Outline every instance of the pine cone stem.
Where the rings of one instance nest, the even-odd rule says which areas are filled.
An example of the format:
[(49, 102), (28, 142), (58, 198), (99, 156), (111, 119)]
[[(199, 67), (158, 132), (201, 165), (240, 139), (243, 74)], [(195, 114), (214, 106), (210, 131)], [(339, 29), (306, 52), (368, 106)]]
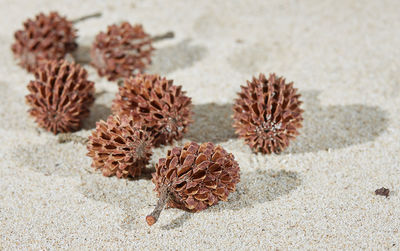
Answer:
[(143, 170), (143, 174), (149, 174), (151, 177), (151, 174), (155, 172), (155, 168), (153, 167), (149, 167), (147, 168), (146, 168)]
[(154, 36), (153, 35), (152, 40), (153, 42), (157, 42), (165, 39), (174, 38), (175, 34), (174, 36), (174, 32), (170, 31), (163, 34)]
[(78, 135), (74, 135), (70, 133), (61, 133), (63, 134), (59, 134), (58, 138), (58, 142), (61, 143), (73, 142), (76, 143), (86, 144), (88, 140), (88, 138), (79, 136)]
[(93, 18), (101, 17), (102, 15), (102, 13), (101, 12), (98, 12), (91, 14), (80, 17), (73, 20), (71, 22), (74, 24), (88, 19)]
[(152, 212), (152, 213), (147, 216), (146, 217), (146, 221), (148, 224), (150, 226), (157, 222), (158, 219), (164, 207), (170, 198), (170, 192), (168, 188), (166, 187), (161, 191), (159, 199), (155, 208)]

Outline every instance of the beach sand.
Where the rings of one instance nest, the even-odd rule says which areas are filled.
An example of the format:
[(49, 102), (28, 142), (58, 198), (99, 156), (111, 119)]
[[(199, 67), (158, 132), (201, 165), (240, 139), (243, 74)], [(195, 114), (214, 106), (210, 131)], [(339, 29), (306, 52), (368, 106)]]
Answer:
[[(95, 249), (182, 250), (349, 249), (400, 249), (400, 1), (371, 0), (367, 1), (154, 1), (44, 1), (1, 0), (0, 29), (0, 172), (0, 249)], [(228, 200), (199, 213), (190, 213), (176, 209), (164, 209), (158, 222), (149, 228), (144, 217), (153, 210), (157, 199), (150, 179), (129, 180), (105, 177), (90, 167), (91, 159), (86, 156), (86, 147), (78, 143), (59, 144), (55, 135), (40, 129), (28, 115), (25, 102), (26, 86), (33, 76), (17, 65), (10, 50), (14, 31), (21, 28), (24, 20), (40, 12), (56, 10), (72, 19), (101, 10), (103, 17), (78, 23), (79, 58), (87, 58), (87, 52), (96, 34), (111, 24), (125, 20), (143, 24), (146, 31), (153, 35), (174, 31), (175, 38), (156, 43), (152, 66), (147, 71), (165, 76), (182, 86), (194, 103), (195, 121), (183, 140), (173, 144), (179, 146), (188, 141), (215, 142), (233, 153), (241, 168), (241, 181)], [(300, 136), (280, 155), (254, 154), (244, 142), (236, 137), (231, 126), (232, 104), (241, 85), (261, 72), (266, 73), (275, 72), (293, 82), (303, 97), (304, 121)], [(117, 87), (116, 83), (100, 78), (92, 67), (85, 65), (90, 79), (95, 82), (97, 98), (83, 129), (73, 134), (87, 137), (95, 127), (95, 121), (107, 118)], [(154, 165), (172, 146), (155, 149), (150, 166)], [(382, 186), (391, 190), (389, 197), (375, 195), (374, 191)]]

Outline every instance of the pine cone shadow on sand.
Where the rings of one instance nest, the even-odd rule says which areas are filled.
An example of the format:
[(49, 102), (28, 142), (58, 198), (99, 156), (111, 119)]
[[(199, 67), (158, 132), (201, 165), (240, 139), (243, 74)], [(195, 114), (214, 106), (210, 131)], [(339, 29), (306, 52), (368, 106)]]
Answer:
[[(338, 149), (375, 140), (378, 136), (386, 130), (387, 126), (387, 117), (385, 111), (378, 107), (359, 104), (345, 105), (331, 105), (325, 106), (320, 104), (318, 97), (319, 91), (314, 90), (304, 91), (298, 90), (301, 95), (300, 99), (304, 102), (300, 107), (304, 110), (303, 117), (303, 127), (299, 129), (300, 133), (281, 154), (293, 154), (323, 151), (330, 149)], [(232, 104), (225, 104), (207, 103), (205, 104), (195, 104), (193, 108), (194, 115), (193, 116), (194, 123), (190, 125), (189, 130), (184, 138), (198, 142), (207, 142), (222, 143), (232, 139), (244, 141), (236, 136), (232, 125), (233, 121), (231, 117), (233, 113)]]
[[(258, 169), (250, 172), (241, 172), (241, 181), (237, 184), (236, 191), (230, 194), (227, 202), (221, 202), (214, 206), (213, 206), (199, 213), (210, 213), (220, 212), (224, 210), (232, 210), (236, 211), (245, 208), (250, 208), (257, 204), (260, 204), (277, 199), (282, 196), (289, 194), (293, 190), (297, 188), (302, 182), (297, 172), (294, 172), (282, 170), (262, 170)], [(183, 211), (180, 216), (177, 217), (169, 223), (161, 226), (161, 229), (166, 230), (180, 228), (189, 219), (196, 216), (198, 213), (194, 213)]]
[[(197, 213), (194, 213), (183, 210), (171, 208), (165, 209), (163, 213), (165, 219), (167, 214), (173, 214), (171, 221), (163, 220), (159, 227), (165, 231), (182, 227), (189, 219), (194, 219), (201, 214), (220, 212), (224, 210), (232, 210), (236, 211), (245, 208), (250, 208), (256, 205), (271, 201), (288, 194), (293, 190), (300, 186), (302, 181), (297, 172), (281, 170), (262, 170), (258, 169), (253, 171), (241, 173), (241, 180), (237, 185), (236, 191), (231, 193), (226, 202), (221, 201), (217, 204)], [(91, 174), (82, 176), (82, 183), (79, 187), (80, 192), (89, 199), (106, 202), (124, 210), (126, 217), (121, 223), (122, 228), (131, 230), (134, 225), (132, 222), (144, 220), (142, 217), (138, 217), (137, 212), (138, 208), (142, 208), (141, 213), (147, 212), (149, 208), (153, 208), (155, 203), (149, 201), (154, 200), (156, 197), (153, 191), (153, 184), (148, 184), (147, 181), (133, 182), (128, 179), (124, 180), (120, 180), (116, 178), (107, 178), (107, 182), (104, 182), (104, 178), (101, 174), (95, 175)], [(138, 193), (152, 193), (151, 199), (147, 200), (136, 199)]]
[(207, 103), (205, 104), (199, 104), (193, 106), (193, 118), (194, 122), (189, 126), (189, 130), (184, 138), (200, 143), (205, 142), (222, 143), (237, 137), (232, 126), (233, 122), (232, 117), (233, 112), (232, 108), (232, 104), (225, 104)]
[[(168, 74), (180, 69), (191, 67), (195, 63), (200, 60), (204, 58), (208, 51), (206, 47), (199, 45), (191, 45), (191, 39), (185, 39), (175, 44), (162, 47), (159, 45), (163, 42), (155, 43), (155, 49), (152, 56), (152, 63), (150, 64), (145, 72), (148, 73), (154, 73), (162, 75)], [(87, 41), (91, 41), (86, 37), (78, 40), (80, 41), (86, 41), (79, 44), (77, 48), (72, 54), (74, 58), (77, 63), (85, 65), (90, 64), (91, 58), (90, 54), (91, 46)]]
[(302, 94), (301, 99), (304, 103), (302, 104), (303, 114), (303, 127), (299, 130), (300, 134), (296, 139), (291, 142), (289, 146), (282, 154), (292, 154), (313, 152), (322, 151), (326, 151), (330, 149), (339, 149), (348, 147), (353, 145), (360, 144), (375, 140), (378, 136), (386, 130), (388, 122), (386, 112), (379, 107), (360, 104), (344, 105), (331, 105), (325, 106), (320, 104), (318, 96), (320, 92), (315, 90), (305, 91), (298, 91)]
[[(156, 204), (149, 201), (155, 198), (154, 187), (151, 181), (151, 172), (155, 171), (153, 165), (149, 164), (141, 177), (134, 178), (120, 179), (116, 177), (104, 177), (98, 170), (91, 174), (81, 176), (81, 183), (77, 188), (81, 194), (82, 194), (87, 198), (95, 201), (99, 201), (107, 203), (123, 210), (125, 217), (120, 223), (122, 228), (131, 230), (135, 227), (137, 222), (142, 222), (145, 224), (143, 217), (138, 216), (138, 211), (142, 214), (147, 213), (148, 209)], [(147, 200), (142, 197), (146, 196), (150, 198)], [(138, 194), (149, 194), (142, 196), (138, 196)]]
[(239, 210), (243, 208), (248, 208), (252, 207), (256, 204), (261, 204), (270, 201), (272, 201), (280, 197), (288, 194), (293, 190), (300, 186), (302, 182), (300, 175), (296, 172), (283, 170), (270, 169), (266, 170), (256, 169), (252, 171), (241, 172), (241, 182), (238, 183), (236, 191), (229, 198), (227, 203), (220, 204), (216, 207), (211, 209), (216, 211), (225, 210)]
[(155, 46), (156, 49), (154, 50), (152, 58), (152, 64), (148, 66), (147, 72), (152, 73), (156, 73), (162, 75), (168, 74), (180, 69), (188, 68), (194, 65), (198, 61), (204, 58), (208, 51), (206, 47), (199, 45), (191, 45), (191, 39), (185, 39), (178, 43), (163, 47), (159, 47), (158, 42)]
[(96, 122), (102, 120), (106, 121), (109, 115), (111, 115), (111, 108), (103, 104), (96, 103), (92, 106), (91, 111), (91, 112), (88, 118), (83, 121), (83, 129), (88, 130), (90, 130), (96, 128)]
[(76, 178), (77, 176), (92, 175), (97, 171), (90, 167), (90, 158), (76, 158), (76, 156), (84, 156), (86, 149), (86, 145), (73, 143), (69, 144), (62, 144), (56, 143), (56, 139), (47, 139), (43, 139), (41, 143), (32, 143), (28, 145), (18, 145), (14, 147), (10, 147), (9, 152), (15, 162), (19, 166), (25, 166), (30, 170), (37, 173), (43, 174), (44, 176), (61, 177)]
[(77, 48), (72, 54), (73, 57), (76, 62), (83, 65), (87, 65), (90, 64), (91, 56), (90, 58), (90, 53), (91, 45), (85, 44), (79, 44)]
[(83, 122), (83, 129), (88, 130), (95, 129), (96, 127), (96, 122), (102, 120), (106, 121), (109, 115), (111, 115), (111, 103), (115, 96), (115, 93), (104, 90), (98, 90), (95, 94), (96, 99), (92, 107), (91, 106), (91, 111), (88, 118), (86, 118)]

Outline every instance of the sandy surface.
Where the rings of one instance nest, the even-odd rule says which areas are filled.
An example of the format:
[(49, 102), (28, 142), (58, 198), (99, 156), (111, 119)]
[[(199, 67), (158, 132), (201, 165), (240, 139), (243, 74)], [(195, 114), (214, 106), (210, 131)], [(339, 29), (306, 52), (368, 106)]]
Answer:
[[(56, 249), (119, 248), (188, 250), (193, 249), (342, 249), (372, 248), (398, 250), (400, 244), (400, 1), (272, 1), (211, 1), (121, 1), (117, 4), (110, 1), (29, 1), (1, 0), (0, 21), (0, 118), (0, 249)], [(58, 144), (56, 136), (38, 129), (27, 113), (24, 97), (27, 93), (26, 85), (32, 76), (16, 65), (10, 50), (14, 31), (20, 28), (22, 21), (38, 12), (56, 9), (72, 19), (101, 9), (104, 17), (79, 23), (79, 55), (83, 58), (96, 33), (110, 24), (124, 20), (142, 24), (149, 33), (158, 34), (171, 30), (177, 35), (174, 39), (157, 43), (154, 63), (149, 70), (166, 76), (182, 86), (193, 99), (196, 116), (190, 131), (178, 145), (190, 140), (201, 142), (210, 141), (220, 144), (235, 155), (241, 167), (242, 181), (229, 200), (202, 212), (194, 214), (175, 209), (165, 210), (156, 226), (148, 227), (143, 219), (157, 203), (151, 180), (121, 180), (105, 177), (91, 169), (85, 146), (72, 143)], [(284, 153), (277, 155), (254, 154), (233, 132), (231, 125), (231, 106), (240, 85), (259, 72), (275, 72), (293, 82), (302, 94), (305, 121), (301, 134)], [(98, 77), (92, 67), (85, 66), (96, 85), (97, 97), (91, 116), (77, 135), (88, 136), (96, 121), (107, 117), (117, 86)], [(374, 195), (374, 190), (383, 186), (391, 190), (389, 198)], [(156, 148), (151, 164), (155, 163), (169, 148)]]

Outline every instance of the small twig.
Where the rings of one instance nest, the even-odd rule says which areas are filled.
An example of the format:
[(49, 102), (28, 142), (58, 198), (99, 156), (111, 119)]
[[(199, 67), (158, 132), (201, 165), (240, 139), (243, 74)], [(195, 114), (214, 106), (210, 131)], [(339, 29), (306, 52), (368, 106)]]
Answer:
[(144, 175), (145, 174), (151, 174), (155, 172), (156, 171), (154, 166), (146, 168), (143, 170)]
[(152, 175), (155, 171), (154, 165), (153, 167), (144, 168), (142, 172), (142, 176), (140, 176), (144, 179), (151, 180), (153, 178)]
[(101, 17), (102, 15), (102, 13), (101, 12), (97, 12), (95, 13), (83, 16), (79, 18), (72, 20), (72, 24), (73, 22), (74, 24), (85, 20), (88, 19), (97, 17)]
[(387, 198), (389, 196), (390, 192), (390, 190), (384, 187), (382, 187), (380, 188), (375, 190), (375, 194), (378, 195), (385, 196)]
[(146, 217), (146, 221), (149, 226), (150, 226), (157, 222), (161, 212), (166, 204), (170, 198), (170, 193), (168, 188), (166, 187), (161, 191), (160, 196), (160, 197), (157, 203), (156, 207), (152, 212), (152, 213), (147, 216)]
[(174, 38), (175, 34), (174, 36), (174, 32), (170, 31), (163, 34), (154, 36), (153, 35), (152, 40), (153, 42), (157, 42), (165, 39)]
[(64, 143), (71, 142), (85, 144), (88, 142), (88, 138), (76, 135), (69, 133), (62, 133), (64, 134), (59, 134), (58, 138), (58, 142), (60, 143)]

